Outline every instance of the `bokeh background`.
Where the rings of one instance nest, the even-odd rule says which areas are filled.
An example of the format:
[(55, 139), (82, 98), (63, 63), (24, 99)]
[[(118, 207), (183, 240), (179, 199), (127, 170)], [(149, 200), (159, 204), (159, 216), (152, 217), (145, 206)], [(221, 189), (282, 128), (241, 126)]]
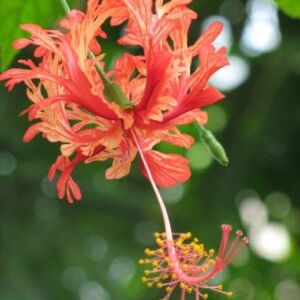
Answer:
[[(217, 248), (221, 234), (221, 223), (230, 223), (235, 228), (241, 228), (250, 238), (250, 245), (228, 269), (215, 278), (215, 282), (224, 282), (225, 289), (234, 291), (233, 299), (246, 300), (300, 300), (300, 67), (300, 22), (279, 12), (273, 2), (265, 0), (236, 0), (194, 1), (191, 7), (198, 12), (199, 18), (192, 26), (190, 41), (194, 41), (205, 27), (214, 20), (221, 20), (225, 25), (223, 33), (215, 44), (228, 46), (231, 65), (218, 72), (211, 82), (226, 94), (226, 99), (208, 109), (209, 115), (208, 128), (212, 130), (227, 150), (230, 161), (229, 167), (222, 167), (212, 159), (200, 141), (184, 154), (190, 161), (193, 175), (189, 183), (162, 190), (175, 230), (181, 232), (190, 231), (209, 247)], [(136, 261), (143, 256), (143, 248), (153, 246), (152, 232), (163, 230), (161, 216), (150, 186), (140, 174), (136, 162), (130, 175), (122, 180), (109, 182), (104, 179), (104, 170), (108, 165), (97, 163), (78, 167), (73, 175), (82, 188), (83, 200), (72, 205), (57, 199), (54, 183), (49, 183), (47, 177), (48, 168), (56, 158), (59, 146), (48, 142), (39, 137), (28, 144), (22, 143), (22, 136), (29, 123), (25, 117), (17, 117), (18, 113), (28, 105), (22, 84), (14, 92), (8, 93), (1, 84), (0, 89), (0, 204), (0, 300), (48, 300), (59, 299), (82, 300), (141, 300), (160, 299), (164, 295), (158, 289), (148, 290), (140, 281), (143, 271)], [(103, 42), (108, 69), (124, 49), (115, 43), (123, 28), (107, 28), (109, 39)], [(39, 4), (37, 0), (33, 4), (28, 20), (38, 14)], [(48, 10), (54, 20), (63, 15), (62, 10)], [(2, 31), (12, 27), (11, 23), (5, 23), (4, 16), (0, 21)], [(33, 56), (29, 49), (17, 55), (22, 58)], [(183, 128), (190, 132), (199, 140), (195, 127)], [(224, 299), (224, 296), (211, 293), (209, 299)], [(164, 145), (160, 146), (167, 151), (182, 151)], [(85, 1), (77, 2), (77, 7), (85, 8)], [(1, 59), (5, 62), (5, 54), (3, 50)], [(12, 0), (17, 8), (19, 0)]]

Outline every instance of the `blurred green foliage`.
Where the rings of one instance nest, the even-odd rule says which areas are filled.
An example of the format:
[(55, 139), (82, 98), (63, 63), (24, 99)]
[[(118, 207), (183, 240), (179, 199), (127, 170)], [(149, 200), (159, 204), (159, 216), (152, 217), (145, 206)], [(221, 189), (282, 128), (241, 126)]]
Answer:
[[(202, 144), (198, 143), (185, 154), (191, 161), (193, 176), (188, 183), (162, 192), (167, 204), (175, 231), (190, 231), (209, 247), (217, 247), (221, 233), (220, 228), (221, 223), (230, 223), (236, 228), (243, 228), (251, 239), (251, 231), (241, 219), (241, 204), (246, 198), (255, 199), (267, 208), (269, 222), (275, 222), (287, 229), (291, 251), (287, 257), (277, 262), (273, 262), (263, 257), (251, 246), (241, 254), (240, 259), (222, 274), (225, 288), (234, 290), (236, 300), (299, 300), (300, 291), (300, 205), (299, 201), (300, 161), (300, 104), (299, 100), (300, 58), (299, 22), (280, 14), (281, 45), (275, 51), (251, 57), (241, 52), (240, 42), (247, 19), (246, 1), (231, 0), (194, 1), (192, 6), (199, 14), (198, 20), (193, 24), (190, 38), (193, 42), (199, 34), (202, 21), (212, 15), (219, 14), (231, 21), (233, 40), (231, 53), (242, 57), (250, 65), (250, 75), (246, 82), (226, 94), (226, 99), (209, 109), (209, 127), (223, 143), (230, 159), (230, 164), (226, 169), (213, 161)], [(143, 255), (143, 248), (153, 245), (152, 232), (162, 230), (162, 220), (150, 186), (140, 173), (137, 161), (130, 175), (120, 181), (105, 181), (104, 171), (108, 164), (97, 163), (79, 166), (74, 175), (83, 190), (83, 200), (73, 205), (56, 199), (55, 183), (49, 183), (46, 176), (48, 168), (55, 160), (58, 150), (58, 145), (50, 143), (38, 137), (29, 144), (22, 143), (22, 136), (29, 123), (25, 117), (17, 118), (17, 114), (28, 105), (23, 86), (18, 86), (14, 92), (8, 94), (1, 84), (0, 91), (1, 104), (0, 115), (0, 199), (1, 203), (0, 254), (0, 300), (45, 300), (49, 299), (98, 300), (122, 299), (126, 300), (149, 299), (159, 299), (164, 295), (158, 290), (149, 290), (139, 281), (143, 270), (135, 263)], [(37, 22), (43, 25), (50, 25), (63, 11), (52, 1), (24, 1), (23, 5), (34, 5), (26, 22)], [(115, 43), (120, 34), (120, 28), (104, 27), (110, 38), (103, 42), (103, 51), (107, 53), (106, 61), (108, 67), (125, 50)], [(285, 214), (281, 205), (275, 214), (270, 197), (279, 191), (290, 205)], [(13, 30), (14, 26), (4, 23), (9, 13), (3, 9), (5, 5), (18, 5), (18, 1), (1, 1), (1, 25)], [(12, 31), (5, 33), (1, 30), (2, 55), (15, 35)], [(23, 58), (33, 57), (29, 48), (18, 55)], [(199, 140), (195, 128), (188, 126), (187, 130)], [(222, 295), (210, 294), (210, 300), (224, 299)], [(7, 64), (12, 54), (8, 52), (2, 59)], [(22, 10), (17, 6), (12, 14)], [(224, 9), (225, 5), (236, 9)], [(168, 145), (161, 145), (167, 150)], [(19, 22), (26, 20), (20, 17)]]
[[(8, 67), (16, 54), (16, 50), (12, 49), (12, 42), (16, 39), (24, 36), (24, 32), (19, 27), (20, 24), (34, 23), (44, 27), (52, 26), (54, 22), (64, 15), (63, 10), (59, 1), (37, 0), (16, 0), (10, 1), (4, 0), (0, 0), (0, 19), (2, 28), (0, 32), (0, 38), (1, 42), (0, 51), (0, 70), (2, 71)], [(70, 5), (74, 4), (76, 0), (69, 0)]]
[(281, 9), (288, 15), (295, 18), (300, 18), (300, 2), (297, 0), (275, 0), (275, 1), (279, 7)]

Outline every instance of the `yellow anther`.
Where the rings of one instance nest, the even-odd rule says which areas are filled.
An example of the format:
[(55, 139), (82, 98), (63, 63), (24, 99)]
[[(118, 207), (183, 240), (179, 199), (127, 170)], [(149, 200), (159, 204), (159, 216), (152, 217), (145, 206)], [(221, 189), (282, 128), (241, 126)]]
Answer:
[(164, 250), (163, 249), (159, 249), (158, 248), (157, 253), (161, 255), (164, 254)]
[(232, 297), (233, 296), (233, 292), (232, 291), (228, 291), (230, 292), (227, 292), (227, 297)]
[(164, 239), (168, 237), (167, 236), (165, 232), (164, 231), (161, 235), (163, 239), (164, 237)]
[(167, 293), (171, 292), (172, 289), (169, 287), (168, 287), (165, 289)]
[(145, 270), (144, 273), (145, 275), (149, 275), (151, 273), (150, 270)]
[(153, 266), (157, 267), (159, 263), (157, 260), (154, 260), (152, 263)]
[(145, 254), (147, 255), (151, 255), (151, 253), (152, 251), (148, 248), (145, 249)]
[(155, 237), (153, 238), (159, 238), (160, 234), (157, 232), (155, 232), (153, 236)]
[(207, 265), (203, 266), (202, 269), (203, 271), (207, 271), (209, 269)]
[(215, 260), (213, 259), (211, 259), (207, 262), (211, 265), (214, 265), (215, 264)]
[(170, 268), (173, 268), (174, 266), (175, 265), (171, 262), (168, 263), (168, 264)]
[(223, 290), (223, 285), (219, 285), (218, 284), (217, 289), (222, 290)]
[(137, 262), (141, 265), (145, 263), (146, 262), (142, 259), (141, 259)]
[(191, 232), (187, 232), (189, 233), (186, 233), (186, 238), (189, 238), (187, 239), (191, 238), (192, 235)]
[(142, 277), (142, 282), (145, 283), (147, 282), (147, 278), (146, 277)]
[(177, 278), (177, 276), (174, 272), (171, 276), (172, 281), (173, 280), (176, 280)]
[(153, 283), (152, 282), (148, 282), (147, 285), (149, 288), (153, 287)]
[(186, 234), (180, 234), (179, 238), (177, 239), (182, 241), (186, 239)]
[(161, 247), (164, 246), (164, 243), (162, 239), (158, 238), (157, 237), (156, 242), (158, 245), (159, 246)]
[(165, 257), (164, 261), (165, 260), (168, 264), (170, 262), (170, 258), (169, 257)]
[(183, 270), (187, 270), (188, 269), (188, 265), (186, 264), (182, 264), (182, 268)]
[(209, 251), (209, 255), (214, 255), (215, 254), (215, 250), (214, 249), (210, 249)]
[(188, 289), (187, 287), (187, 292), (191, 294), (193, 291), (193, 290), (190, 286)]
[(176, 242), (176, 246), (180, 248), (182, 245), (182, 240), (181, 242), (180, 240)]
[(151, 263), (151, 260), (147, 259), (144, 260), (145, 264), (147, 264)]
[(180, 286), (181, 289), (186, 289), (187, 287), (187, 285), (185, 283), (181, 282), (179, 286)]
[(169, 278), (170, 277), (166, 274), (165, 274), (161, 277), (165, 280)]
[(208, 299), (208, 294), (203, 294), (202, 298), (204, 299)]
[(199, 239), (198, 238), (194, 238), (193, 242), (194, 241), (196, 243), (200, 242), (199, 241)]
[(160, 282), (157, 283), (157, 288), (162, 288), (163, 286), (164, 285)]

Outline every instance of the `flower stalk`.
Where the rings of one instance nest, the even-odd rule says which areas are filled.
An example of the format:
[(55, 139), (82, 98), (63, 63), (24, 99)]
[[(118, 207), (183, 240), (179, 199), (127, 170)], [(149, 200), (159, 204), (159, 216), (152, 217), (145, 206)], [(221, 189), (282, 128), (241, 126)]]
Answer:
[(164, 225), (166, 233), (166, 237), (169, 241), (173, 239), (173, 237), (170, 220), (168, 215), (167, 210), (161, 195), (156, 185), (146, 159), (144, 155), (137, 137), (134, 131), (132, 129), (131, 133), (135, 142), (135, 144), (137, 148), (142, 161), (146, 171), (153, 190), (155, 194), (163, 217)]

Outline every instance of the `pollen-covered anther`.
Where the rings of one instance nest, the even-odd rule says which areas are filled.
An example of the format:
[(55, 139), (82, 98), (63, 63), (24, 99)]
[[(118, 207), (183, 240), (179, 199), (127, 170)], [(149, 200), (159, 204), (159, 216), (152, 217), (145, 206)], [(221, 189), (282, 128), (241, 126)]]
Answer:
[(226, 293), (227, 297), (229, 297), (229, 298), (233, 296), (233, 292), (231, 291), (230, 291)]
[(149, 256), (154, 256), (155, 255), (155, 251), (151, 250), (148, 248), (145, 249), (145, 254)]
[(189, 266), (187, 264), (183, 264), (182, 263), (181, 268), (186, 271), (187, 269), (188, 271)]
[(203, 294), (202, 297), (204, 299), (208, 299), (208, 294)]
[(209, 253), (210, 256), (213, 256), (215, 254), (215, 250), (214, 249), (210, 249), (208, 253)]
[(160, 282), (158, 282), (156, 286), (158, 287), (156, 288), (162, 288), (163, 286), (164, 285)]
[(157, 238), (156, 241), (157, 245), (161, 247), (164, 246), (164, 242), (161, 238)]
[(182, 282), (179, 284), (179, 285), (181, 289), (186, 290), (188, 286), (186, 284)]
[(152, 264), (155, 268), (156, 267), (159, 265), (159, 261), (158, 260), (154, 260), (153, 262), (152, 260)]
[(192, 235), (191, 232), (190, 232), (186, 233), (186, 235), (187, 239), (191, 238)]
[(156, 253), (161, 255), (164, 254), (164, 250), (162, 249), (158, 249), (156, 252)]
[(177, 246), (175, 247), (181, 248), (183, 243), (183, 241), (184, 240), (180, 239), (178, 240), (177, 240), (175, 244)]

